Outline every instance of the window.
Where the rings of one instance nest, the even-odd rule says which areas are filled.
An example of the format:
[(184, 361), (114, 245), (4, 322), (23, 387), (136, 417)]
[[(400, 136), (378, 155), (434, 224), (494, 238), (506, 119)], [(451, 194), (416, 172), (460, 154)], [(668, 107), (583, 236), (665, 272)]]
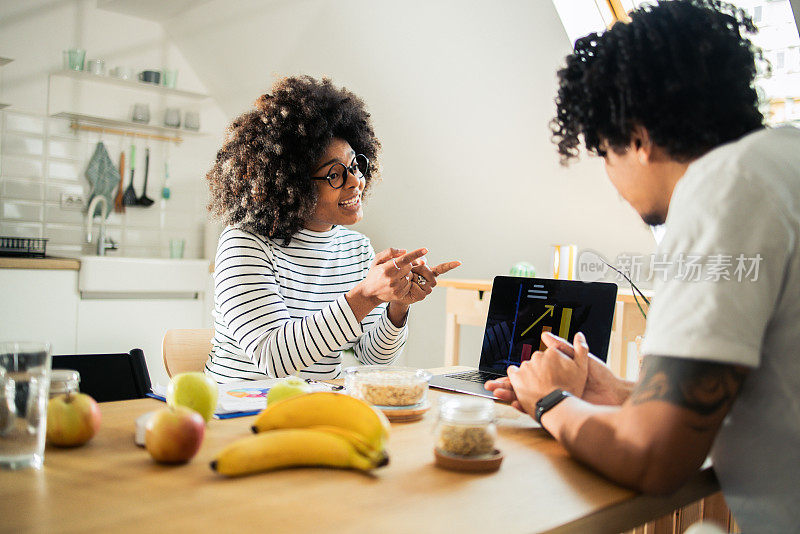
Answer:
[[(765, 57), (771, 59), (773, 74), (769, 77), (760, 76), (756, 81), (763, 112), (769, 124), (793, 123), (800, 127), (800, 39), (790, 0), (725, 0), (749, 12), (760, 31), (752, 39), (754, 44), (762, 49)], [(552, 0), (556, 8), (571, 42), (591, 32), (601, 32), (615, 21), (613, 9), (631, 10), (651, 0)]]

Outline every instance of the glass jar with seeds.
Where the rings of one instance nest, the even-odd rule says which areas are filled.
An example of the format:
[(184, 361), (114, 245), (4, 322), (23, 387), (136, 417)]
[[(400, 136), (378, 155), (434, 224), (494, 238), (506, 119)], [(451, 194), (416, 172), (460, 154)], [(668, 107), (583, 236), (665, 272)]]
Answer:
[(434, 431), (435, 439), (435, 446), (438, 452), (456, 456), (474, 458), (489, 455), (494, 452), (497, 433), (493, 401), (484, 398), (448, 395), (440, 398), (439, 409), (439, 417)]

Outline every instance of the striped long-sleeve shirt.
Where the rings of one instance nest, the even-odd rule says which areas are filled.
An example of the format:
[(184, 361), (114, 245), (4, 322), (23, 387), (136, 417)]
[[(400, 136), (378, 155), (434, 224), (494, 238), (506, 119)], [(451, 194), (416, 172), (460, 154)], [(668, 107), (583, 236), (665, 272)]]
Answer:
[(353, 347), (357, 359), (364, 364), (390, 364), (400, 353), (407, 337), (407, 326), (397, 328), (388, 318), (385, 303), (375, 308), (359, 324), (344, 295), (366, 276), (375, 254), (368, 238), (357, 232), (338, 226), (326, 232), (315, 232), (304, 229), (295, 234), (289, 246), (229, 225), (220, 236), (215, 262), (215, 295), (213, 348), (205, 367), (206, 373), (220, 383), (241, 380), (288, 376), (300, 370), (300, 376), (318, 379), (337, 378), (341, 372), (341, 350)]

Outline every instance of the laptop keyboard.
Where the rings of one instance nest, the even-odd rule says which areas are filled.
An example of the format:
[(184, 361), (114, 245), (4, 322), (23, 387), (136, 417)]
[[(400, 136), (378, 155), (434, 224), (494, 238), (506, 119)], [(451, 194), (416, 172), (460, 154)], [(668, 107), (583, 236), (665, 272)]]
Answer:
[(496, 379), (501, 377), (501, 375), (477, 370), (471, 371), (445, 375), (446, 377), (455, 378), (481, 384), (485, 383), (486, 381)]

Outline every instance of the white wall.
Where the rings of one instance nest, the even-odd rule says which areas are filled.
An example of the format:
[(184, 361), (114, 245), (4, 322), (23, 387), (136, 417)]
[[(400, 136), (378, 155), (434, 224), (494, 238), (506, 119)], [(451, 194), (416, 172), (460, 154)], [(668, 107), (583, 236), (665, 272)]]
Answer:
[[(0, 102), (12, 104), (0, 116), (4, 117), (1, 142), (3, 162), (0, 180), (0, 234), (24, 237), (48, 237), (48, 254), (70, 256), (91, 253), (91, 247), (81, 245), (83, 213), (60, 209), (60, 193), (78, 193), (88, 198), (90, 186), (83, 173), (98, 140), (102, 137), (116, 165), (121, 150), (130, 148), (130, 138), (70, 131), (68, 120), (47, 118), (48, 73), (61, 68), (62, 50), (72, 47), (86, 48), (88, 59), (103, 58), (108, 68), (120, 65), (132, 67), (135, 72), (149, 68), (178, 68), (178, 88), (201, 92), (208, 92), (189, 64), (158, 23), (97, 9), (95, 0), (28, 0), (24, 1), (0, 0), (0, 56), (12, 58), (13, 62), (0, 69)], [(220, 108), (210, 99), (197, 104), (202, 114), (201, 128), (211, 134), (207, 137), (189, 137), (179, 146), (161, 141), (137, 141), (137, 169), (135, 185), (141, 196), (143, 183), (144, 147), (150, 144), (151, 156), (148, 197), (158, 200), (163, 182), (163, 160), (168, 157), (171, 163), (170, 200), (147, 208), (128, 209), (125, 215), (113, 214), (109, 220), (109, 235), (122, 244), (122, 250), (112, 254), (131, 256), (169, 256), (168, 239), (186, 238), (186, 257), (202, 257), (206, 214), (206, 186), (203, 178), (219, 145), (226, 120)], [(128, 115), (132, 102), (115, 99), (120, 93), (111, 91), (105, 101), (95, 100), (97, 110), (118, 109), (120, 118)], [(154, 107), (150, 124), (159, 124), (163, 116)]]
[[(256, 96), (268, 90), (275, 76), (300, 73), (328, 76), (365, 98), (383, 145), (384, 180), (374, 190), (358, 229), (371, 237), (376, 248), (429, 246), (431, 262), (460, 258), (465, 264), (449, 276), (483, 278), (506, 273), (516, 261), (532, 261), (542, 275), (549, 275), (549, 246), (554, 243), (575, 243), (613, 257), (621, 251), (652, 252), (653, 242), (649, 232), (608, 183), (599, 160), (587, 161), (566, 169), (560, 167), (547, 125), (553, 114), (556, 70), (571, 47), (550, 0), (463, 1), (452, 0), (392, 2), (368, 0), (238, 1), (214, 0), (165, 23), (165, 28), (230, 118), (248, 108)], [(444, 344), (444, 293), (441, 289), (413, 310), (406, 356), (409, 365), (441, 364)], [(461, 361), (476, 364), (481, 333), (467, 333)]]

